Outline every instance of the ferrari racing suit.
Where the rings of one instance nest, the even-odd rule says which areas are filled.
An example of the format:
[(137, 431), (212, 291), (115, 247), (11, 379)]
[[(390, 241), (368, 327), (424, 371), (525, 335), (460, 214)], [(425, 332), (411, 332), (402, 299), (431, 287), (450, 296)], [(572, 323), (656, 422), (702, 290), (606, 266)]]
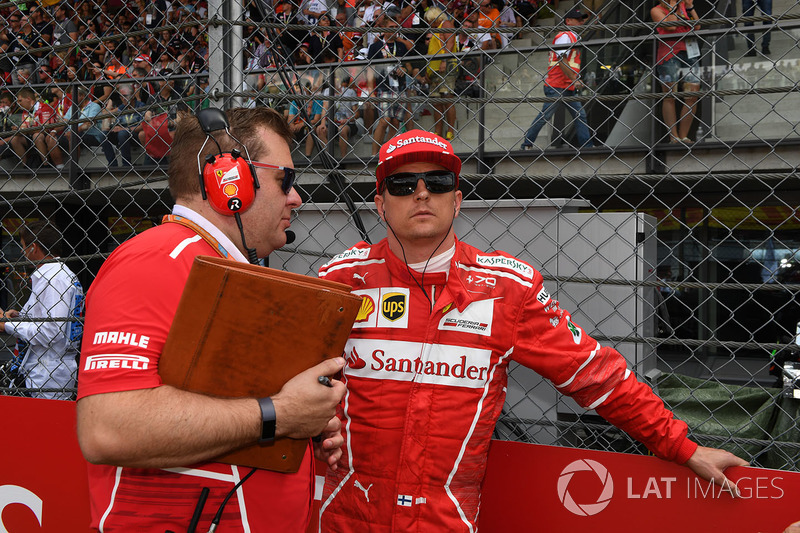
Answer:
[(449, 271), (412, 275), (404, 262), (392, 254), (385, 239), (374, 246), (361, 242), (321, 267), (319, 276), (350, 285), (364, 299), (346, 348), (347, 365), (342, 375), (348, 389), (340, 408), (345, 443), (338, 471), (328, 470), (320, 510), (321, 531), (423, 531), (474, 532), (477, 528), (482, 483), (492, 433), (504, 403), (508, 363), (513, 360), (534, 370), (554, 384), (557, 389), (629, 433), (661, 458), (684, 463), (698, 446), (686, 438), (687, 424), (675, 419), (649, 387), (637, 380), (618, 351), (600, 345), (583, 331), (546, 291), (541, 274), (528, 264), (502, 252), (486, 253), (457, 240)]

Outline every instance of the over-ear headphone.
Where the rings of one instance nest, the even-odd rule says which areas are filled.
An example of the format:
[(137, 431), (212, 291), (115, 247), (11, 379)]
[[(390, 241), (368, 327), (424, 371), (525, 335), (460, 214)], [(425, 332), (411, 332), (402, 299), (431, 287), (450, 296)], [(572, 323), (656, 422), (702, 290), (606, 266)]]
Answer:
[[(232, 216), (245, 211), (251, 206), (255, 198), (256, 190), (260, 187), (257, 176), (246, 147), (230, 133), (226, 114), (217, 108), (207, 108), (198, 112), (196, 116), (205, 134), (206, 138), (197, 155), (199, 180), (202, 198), (208, 201), (213, 209), (223, 215)], [(226, 134), (244, 149), (246, 157), (242, 157), (240, 150), (236, 149), (224, 153), (211, 132), (224, 130)], [(206, 156), (203, 164), (199, 158), (210, 139), (217, 145), (219, 153)]]

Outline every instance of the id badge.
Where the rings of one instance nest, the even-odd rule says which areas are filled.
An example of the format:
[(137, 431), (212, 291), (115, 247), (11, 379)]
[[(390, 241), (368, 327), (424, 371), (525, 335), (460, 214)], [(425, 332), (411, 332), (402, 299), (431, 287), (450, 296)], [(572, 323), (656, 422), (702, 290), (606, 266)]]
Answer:
[(696, 38), (690, 38), (685, 41), (687, 56), (690, 60), (696, 58), (700, 56), (700, 48)]

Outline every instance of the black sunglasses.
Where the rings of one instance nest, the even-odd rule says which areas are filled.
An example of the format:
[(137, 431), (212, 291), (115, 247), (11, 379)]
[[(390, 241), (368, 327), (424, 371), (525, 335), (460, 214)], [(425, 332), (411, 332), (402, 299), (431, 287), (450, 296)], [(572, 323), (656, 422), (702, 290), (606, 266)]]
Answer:
[(453, 191), (456, 186), (456, 175), (454, 172), (445, 170), (435, 170), (426, 172), (416, 173), (407, 172), (395, 174), (386, 177), (384, 182), (386, 191), (393, 196), (408, 196), (415, 192), (419, 179), (423, 180), (429, 192), (436, 194), (441, 194)]
[(281, 186), (282, 191), (286, 194), (289, 194), (294, 185), (296, 177), (295, 169), (291, 168), (273, 165), (255, 161), (251, 161), (252, 167), (261, 168), (283, 170), (284, 174)]

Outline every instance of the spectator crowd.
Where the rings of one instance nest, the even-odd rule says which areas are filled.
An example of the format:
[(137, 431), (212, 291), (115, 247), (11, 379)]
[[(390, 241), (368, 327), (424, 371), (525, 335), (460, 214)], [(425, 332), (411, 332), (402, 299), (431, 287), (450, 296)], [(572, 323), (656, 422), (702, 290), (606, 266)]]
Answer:
[[(84, 147), (100, 147), (110, 167), (131, 167), (133, 146), (144, 147), (146, 163), (157, 163), (168, 158), (170, 131), (179, 107), (195, 108), (209, 105), (203, 94), (207, 89), (208, 35), (204, 24), (209, 12), (206, 0), (112, 0), (108, 1), (64, 0), (57, 2), (7, 4), (0, 8), (0, 124), (6, 134), (0, 140), (0, 157), (14, 157), (29, 167), (47, 165), (61, 169), (68, 155), (77, 156)], [(433, 95), (452, 99), (458, 89), (456, 80), (474, 79), (476, 73), (461, 68), (453, 58), (429, 62), (436, 67), (414, 68), (404, 57), (503, 48), (521, 27), (534, 24), (546, 0), (451, 0), (442, 4), (434, 0), (275, 0), (270, 13), (263, 14), (259, 3), (244, 4), (246, 50), (242, 66), (246, 76), (245, 88), (275, 94), (286, 90), (278, 76), (266, 69), (287, 63), (296, 65), (341, 64), (353, 60), (388, 59), (361, 76), (348, 75), (346, 79), (319, 79), (295, 84), (298, 91), (311, 96), (284, 109), (298, 137), (305, 138), (313, 127), (324, 140), (342, 126), (348, 138), (374, 129), (373, 153), (382, 142), (402, 128), (410, 129), (421, 107), (379, 102), (356, 105), (351, 102), (322, 102), (326, 96), (389, 97)], [(451, 103), (433, 105), (436, 132), (453, 139), (455, 111)], [(272, 32), (259, 23), (277, 22), (288, 26)], [(340, 143), (343, 158), (351, 144)], [(67, 121), (81, 119), (80, 125), (70, 127)]]

